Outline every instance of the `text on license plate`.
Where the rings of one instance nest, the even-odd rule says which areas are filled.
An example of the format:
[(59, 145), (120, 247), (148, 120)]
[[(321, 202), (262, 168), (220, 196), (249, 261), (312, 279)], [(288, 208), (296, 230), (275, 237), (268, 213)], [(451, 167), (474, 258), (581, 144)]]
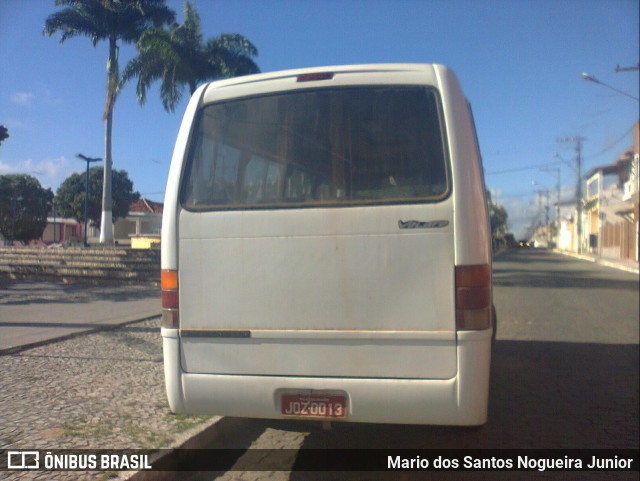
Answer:
[(282, 415), (291, 416), (329, 418), (346, 418), (346, 396), (328, 395), (290, 394), (282, 394)]

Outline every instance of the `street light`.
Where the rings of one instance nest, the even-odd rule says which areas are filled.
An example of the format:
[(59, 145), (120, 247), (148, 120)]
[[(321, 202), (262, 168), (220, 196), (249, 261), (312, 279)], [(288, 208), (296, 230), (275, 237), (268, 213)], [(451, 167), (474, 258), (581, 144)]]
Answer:
[(12, 246), (15, 241), (16, 237), (16, 227), (17, 209), (18, 203), (22, 203), (24, 199), (21, 195), (17, 195), (14, 193), (11, 199), (12, 211)]
[(75, 156), (85, 162), (86, 162), (86, 178), (85, 195), (84, 218), (84, 247), (88, 247), (87, 238), (87, 232), (88, 210), (89, 183), (89, 163), (94, 162), (102, 161), (102, 158), (90, 158), (79, 153)]
[(616, 88), (609, 85), (601, 81), (594, 76), (588, 73), (584, 72), (580, 75), (584, 80), (600, 84), (620, 94), (631, 98), (637, 101), (640, 101), (640, 99)]
[(53, 220), (53, 244), (57, 244), (57, 231), (56, 210), (56, 206), (57, 198), (54, 196), (51, 201)]

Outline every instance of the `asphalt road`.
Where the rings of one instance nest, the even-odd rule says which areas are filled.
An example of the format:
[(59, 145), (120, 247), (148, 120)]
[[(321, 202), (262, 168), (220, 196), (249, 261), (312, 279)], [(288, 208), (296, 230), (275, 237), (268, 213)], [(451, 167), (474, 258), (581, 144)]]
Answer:
[(639, 292), (638, 275), (623, 272), (611, 268), (542, 250), (525, 249), (510, 251), (498, 257), (494, 264), (494, 300), (499, 317), (498, 339), (516, 341), (545, 341), (575, 343), (617, 344), (639, 344)]
[[(553, 253), (531, 249), (506, 252), (494, 262), (494, 299), (498, 315), (498, 333), (492, 360), (491, 396), (488, 424), (480, 429), (422, 426), (334, 423), (331, 430), (325, 432), (319, 423), (225, 418), (220, 423), (226, 435), (210, 448), (293, 449), (289, 466), (295, 466), (295, 450), (304, 449), (513, 449), (639, 449), (639, 301), (638, 276)], [(519, 473), (478, 472), (396, 473), (374, 472), (362, 473), (344, 472), (256, 471), (256, 459), (249, 452), (227, 473), (189, 473), (181, 479), (233, 480), (424, 479), (637, 479), (637, 473), (547, 472)], [(251, 461), (243, 464), (248, 455)]]

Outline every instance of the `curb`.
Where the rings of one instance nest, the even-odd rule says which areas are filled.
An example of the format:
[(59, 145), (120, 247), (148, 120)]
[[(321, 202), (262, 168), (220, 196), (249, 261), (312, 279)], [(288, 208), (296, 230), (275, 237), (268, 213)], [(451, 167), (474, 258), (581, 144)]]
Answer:
[[(16, 354), (17, 353), (34, 348), (75, 338), (84, 335), (92, 333), (114, 330), (126, 325), (138, 323), (157, 318), (161, 316), (161, 312), (157, 314), (151, 315), (135, 319), (106, 324), (97, 324), (93, 327), (53, 338), (37, 341), (17, 346), (13, 346), (8, 348), (0, 348), (0, 356)], [(74, 327), (71, 323), (69, 326)]]
[(592, 256), (554, 249), (553, 252), (570, 257), (586, 261), (595, 263), (607, 267), (612, 268), (634, 274), (640, 274), (640, 270), (638, 267), (628, 266), (623, 264), (610, 261), (606, 259), (598, 258)]
[(225, 417), (215, 417), (203, 425), (197, 427), (193, 430), (184, 434), (185, 440), (166, 450), (157, 451), (151, 455), (151, 464), (158, 470), (138, 471), (120, 479), (124, 481), (173, 481), (179, 465), (186, 463), (189, 459), (189, 454), (184, 451), (189, 450), (201, 449), (205, 446), (219, 442), (229, 435), (229, 433), (238, 430), (246, 420), (241, 418)]

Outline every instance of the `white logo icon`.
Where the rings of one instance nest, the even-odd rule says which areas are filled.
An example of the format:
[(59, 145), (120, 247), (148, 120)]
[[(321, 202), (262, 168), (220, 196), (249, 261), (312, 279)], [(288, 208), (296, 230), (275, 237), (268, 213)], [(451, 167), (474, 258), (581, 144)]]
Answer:
[(8, 470), (22, 470), (39, 469), (39, 451), (8, 451)]

